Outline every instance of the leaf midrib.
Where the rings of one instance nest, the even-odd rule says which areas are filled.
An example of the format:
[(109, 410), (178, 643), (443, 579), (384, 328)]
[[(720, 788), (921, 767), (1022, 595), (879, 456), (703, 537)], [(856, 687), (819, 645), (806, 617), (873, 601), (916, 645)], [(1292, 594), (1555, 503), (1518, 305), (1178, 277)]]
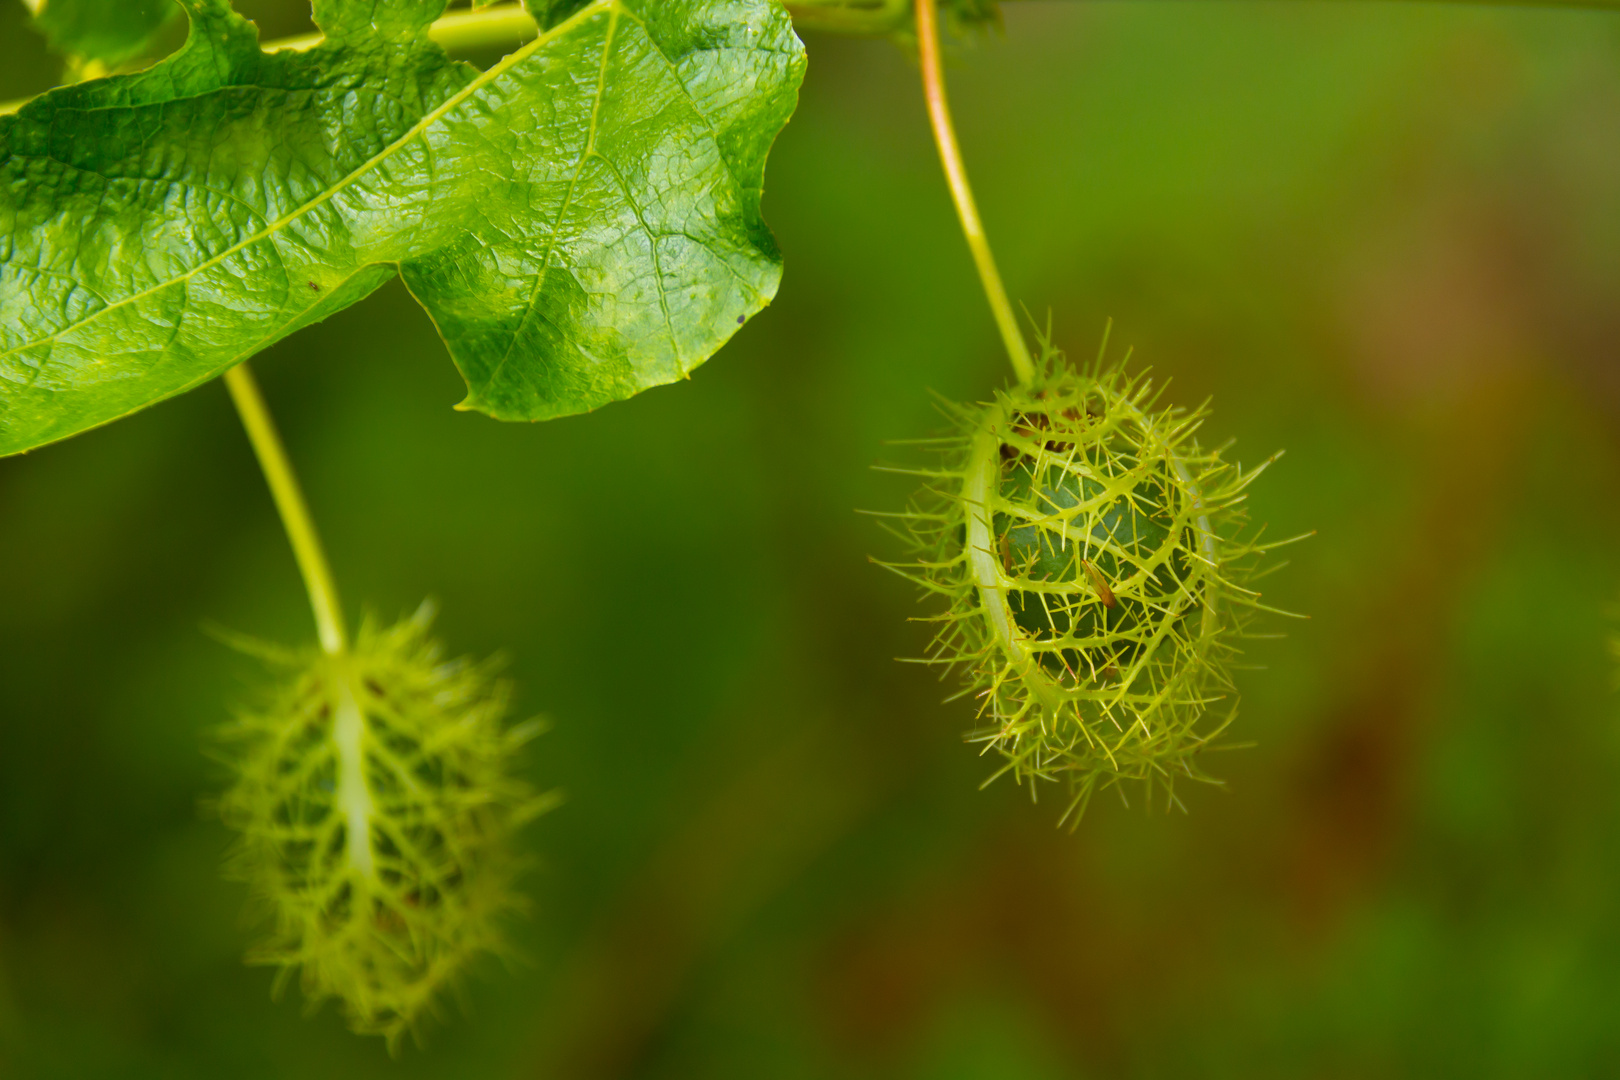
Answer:
[(50, 342), (100, 319), (112, 311), (187, 281), (248, 247), (272, 236), (331, 199), (384, 162), (410, 142), (424, 134), (435, 123), (478, 90), (488, 85), (543, 46), (564, 36), (601, 13), (608, 12), (627, 17), (640, 25), (641, 21), (618, 0), (593, 0), (590, 4), (493, 65), (424, 116), (405, 133), (322, 193), (272, 222), (263, 229), (181, 274), (109, 304), (77, 322), (0, 353), (2, 359)]

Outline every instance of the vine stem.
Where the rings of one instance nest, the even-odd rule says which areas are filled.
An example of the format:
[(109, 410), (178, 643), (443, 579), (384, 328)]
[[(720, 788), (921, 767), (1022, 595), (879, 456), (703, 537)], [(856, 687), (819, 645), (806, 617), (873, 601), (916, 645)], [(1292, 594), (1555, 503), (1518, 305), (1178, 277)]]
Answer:
[(329, 656), (342, 656), (348, 651), (347, 637), (332, 573), (292, 465), (261, 392), (247, 362), (228, 370), (223, 377), (262, 469), (292, 547), (309, 596), (322, 648)]
[[(539, 33), (537, 23), (520, 2), (498, 4), (475, 11), (459, 11), (448, 14), (435, 21), (429, 28), (429, 37), (448, 50), (458, 50), (519, 44)], [(262, 46), (263, 52), (304, 51), (319, 45), (325, 38), (321, 33), (311, 33), (266, 42)], [(16, 112), (31, 98), (0, 102), (0, 116)]]
[[(538, 26), (519, 1), (498, 4), (475, 11), (455, 11), (432, 23), (428, 35), (447, 49), (475, 48), (518, 43), (538, 33)], [(905, 0), (881, 0), (875, 5), (867, 3), (844, 5), (826, 0), (782, 0), (799, 25), (805, 28), (862, 34), (882, 34), (897, 29), (905, 14)], [(1457, 0), (1464, 5), (1475, 4), (1482, 6), (1614, 10), (1620, 7), (1620, 0)], [(324, 40), (319, 33), (274, 40), (261, 46), (267, 52), (310, 49)], [(0, 116), (15, 113), (32, 98), (0, 101)]]
[(985, 293), (1018, 380), (1026, 386), (1035, 379), (1035, 367), (1026, 342), (1021, 333), (980, 218), (957, 141), (947, 99), (941, 57), (936, 0), (915, 0), (916, 28), (925, 99), (934, 137), (961, 226), (974, 260)]
[[(538, 24), (520, 2), (498, 4), (478, 10), (453, 12), (438, 19), (429, 27), (429, 38), (448, 50), (517, 44), (538, 34)], [(265, 52), (308, 50), (325, 40), (319, 32), (269, 42), (262, 47)]]

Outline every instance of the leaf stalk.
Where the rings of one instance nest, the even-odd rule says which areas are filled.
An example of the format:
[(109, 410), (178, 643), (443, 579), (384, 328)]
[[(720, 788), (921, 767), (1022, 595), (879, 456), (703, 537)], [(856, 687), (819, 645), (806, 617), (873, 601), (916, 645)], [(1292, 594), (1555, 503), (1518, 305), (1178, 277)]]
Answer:
[(936, 0), (916, 0), (915, 9), (917, 36), (925, 99), (933, 132), (955, 208), (1010, 361), (1020, 384), (1029, 385), (1035, 377), (1036, 369), (1027, 344), (1020, 330), (979, 215), (956, 137), (948, 103), (942, 65)]
[(264, 474), (291, 545), (307, 589), (322, 648), (329, 656), (338, 657), (347, 653), (348, 642), (333, 576), (300, 486), (261, 391), (246, 361), (225, 372), (224, 379)]

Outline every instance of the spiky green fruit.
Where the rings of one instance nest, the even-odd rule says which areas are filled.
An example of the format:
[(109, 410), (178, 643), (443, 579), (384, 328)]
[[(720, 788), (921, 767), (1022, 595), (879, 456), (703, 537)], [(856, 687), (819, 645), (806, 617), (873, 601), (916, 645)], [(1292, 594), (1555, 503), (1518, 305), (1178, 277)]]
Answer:
[(1196, 760), (1228, 726), (1236, 709), (1230, 669), (1251, 616), (1260, 608), (1257, 593), (1248, 588), (1265, 547), (1242, 536), (1244, 491), (1261, 470), (1244, 472), (1195, 440), (1206, 411), (1161, 407), (1146, 376), (1127, 377), (1123, 365), (1077, 370), (1049, 351), (1033, 384), (998, 393), (988, 405), (946, 407), (960, 433), (929, 444), (944, 456), (901, 521), (918, 561), (895, 567), (949, 601), (927, 660), (963, 671), (983, 724), (969, 736), (1000, 753), (1017, 780), (1063, 780), (1072, 796), (1065, 817), (1081, 810), (1095, 790), (1140, 780), (1174, 801), (1177, 778), (1209, 779)]
[(504, 723), (510, 689), (489, 664), (446, 659), (429, 633), (432, 610), (425, 605), (416, 616), (384, 630), (367, 622), (352, 649), (340, 655), (252, 648), (287, 673), (262, 709), (242, 713), (225, 734), (239, 749), (231, 756), (239, 779), (219, 803), (223, 819), (242, 834), (230, 864), (264, 906), (272, 930), (248, 961), (281, 966), (278, 990), (296, 974), (312, 1007), (335, 996), (355, 1031), (385, 1035), (394, 1046), (478, 954), (503, 950), (502, 918), (522, 905), (512, 883), (517, 864), (508, 843), (514, 830), (550, 805), (513, 774), (515, 752), (538, 728)]

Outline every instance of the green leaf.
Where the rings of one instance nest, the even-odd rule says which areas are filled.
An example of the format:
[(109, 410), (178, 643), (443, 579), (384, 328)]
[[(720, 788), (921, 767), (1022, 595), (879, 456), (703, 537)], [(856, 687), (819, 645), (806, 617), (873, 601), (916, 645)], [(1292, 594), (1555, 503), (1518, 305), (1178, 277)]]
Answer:
[(586, 0), (524, 0), (525, 5), (542, 29), (553, 26), (562, 21), (585, 5)]
[(0, 121), (0, 454), (21, 451), (102, 423), (207, 381), (286, 335), (357, 301), (399, 272), (438, 327), (470, 388), (463, 405), (503, 419), (542, 419), (586, 411), (688, 375), (775, 295), (781, 261), (759, 211), (766, 152), (793, 109), (805, 59), (784, 11), (770, 0), (595, 0), (485, 72), (451, 61), (425, 35), (443, 0), (315, 0), (315, 16), (328, 41), (307, 52), (261, 53), (252, 26), (221, 0), (182, 0), (193, 26), (184, 48), (148, 71), (57, 89)]
[(33, 23), (46, 37), (53, 51), (79, 62), (95, 62), (108, 66), (118, 65), (147, 52), (157, 34), (180, 11), (173, 0), (24, 0), (35, 16)]

